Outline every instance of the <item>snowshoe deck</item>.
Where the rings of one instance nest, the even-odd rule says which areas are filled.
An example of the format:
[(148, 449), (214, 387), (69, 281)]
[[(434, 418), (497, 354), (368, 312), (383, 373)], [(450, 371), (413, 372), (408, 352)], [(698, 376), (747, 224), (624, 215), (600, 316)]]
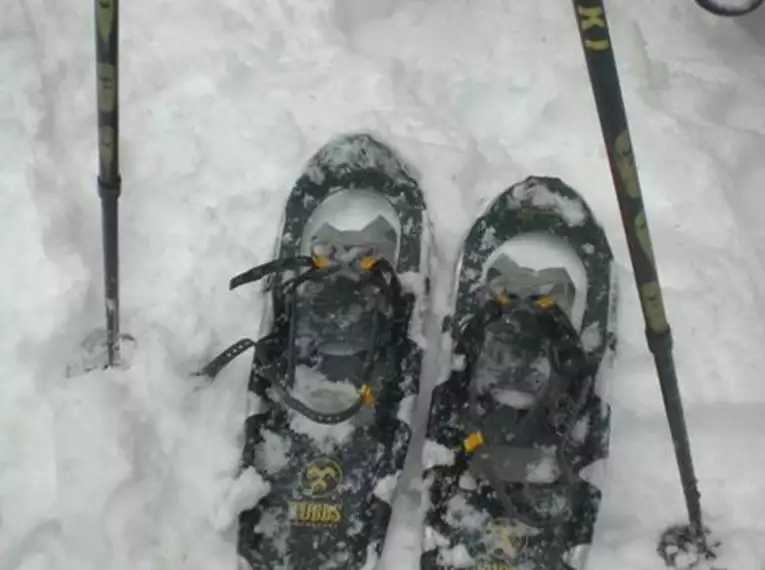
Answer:
[[(268, 276), (272, 314), (265, 337), (256, 343), (244, 340), (207, 368), (214, 375), (223, 362), (253, 346), (255, 354), (249, 388), (257, 407), (247, 419), (243, 466), (254, 466), (270, 485), (270, 492), (254, 508), (240, 515), (239, 553), (254, 568), (301, 570), (353, 570), (372, 567), (381, 552), (391, 512), (392, 496), (403, 467), (411, 434), (410, 421), (418, 391), (422, 351), (409, 337), (413, 318), (422, 308), (424, 295), (416, 295), (402, 284), (427, 277), (427, 223), (422, 193), (406, 166), (391, 150), (367, 134), (340, 137), (322, 148), (311, 160), (289, 196), (276, 260), (232, 279), (232, 288)], [(382, 204), (380, 213), (349, 228), (342, 220), (343, 208), (357, 198)]]
[[(434, 389), (424, 451), (425, 480), (429, 495), (421, 563), (422, 570), (569, 570), (582, 568), (599, 508), (600, 490), (584, 476), (584, 469), (608, 455), (609, 407), (601, 400), (596, 380), (605, 359), (616, 346), (612, 328), (615, 305), (611, 274), (612, 254), (605, 235), (582, 197), (558, 179), (532, 177), (504, 191), (469, 230), (460, 259), (453, 314), (446, 328), (455, 359), (443, 382)], [(567, 246), (579, 260), (586, 278), (586, 297), (579, 317), (573, 312), (574, 285), (562, 269), (554, 267), (534, 271), (496, 253), (504, 244), (529, 235), (552, 238)]]

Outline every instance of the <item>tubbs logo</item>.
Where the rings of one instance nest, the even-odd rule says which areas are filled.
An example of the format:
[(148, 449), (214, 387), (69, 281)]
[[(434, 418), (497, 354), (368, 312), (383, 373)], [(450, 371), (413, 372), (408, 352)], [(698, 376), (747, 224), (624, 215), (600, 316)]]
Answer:
[(477, 564), (477, 570), (513, 570), (517, 567), (513, 564), (528, 545), (528, 536), (523, 533), (523, 527), (503, 519), (497, 519), (488, 524), (485, 542), (489, 559)]
[(326, 457), (320, 457), (310, 462), (306, 468), (302, 471), (300, 478), (300, 487), (302, 492), (307, 498), (316, 499), (328, 497), (336, 492), (342, 480), (342, 472), (338, 464), (334, 461)]
[(289, 502), (289, 517), (292, 524), (303, 526), (334, 526), (342, 521), (342, 505), (326, 500), (338, 491), (343, 478), (342, 470), (337, 462), (327, 457), (320, 457), (313, 460), (300, 472), (298, 485), (301, 492), (304, 496), (305, 500)]

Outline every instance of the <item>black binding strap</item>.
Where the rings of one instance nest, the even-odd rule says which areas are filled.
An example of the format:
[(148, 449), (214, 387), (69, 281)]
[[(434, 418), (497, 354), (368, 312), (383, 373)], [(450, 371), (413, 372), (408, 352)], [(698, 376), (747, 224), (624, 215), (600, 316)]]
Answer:
[(258, 343), (248, 338), (244, 338), (231, 345), (219, 354), (209, 363), (198, 372), (197, 375), (206, 376), (213, 379), (231, 362), (247, 350), (251, 348), (257, 349)]
[[(364, 394), (360, 394), (356, 401), (346, 409), (331, 413), (317, 411), (291, 395), (285, 387), (275, 378), (256, 372), (256, 376), (270, 385), (278, 395), (284, 405), (318, 423), (328, 425), (341, 423), (350, 419), (354, 416), (365, 406), (368, 399)], [(238, 341), (226, 349), (201, 370), (199, 374), (213, 379), (220, 373), (223, 368), (251, 347), (255, 349), (254, 366), (258, 367), (257, 351), (263, 345), (247, 338)], [(269, 337), (260, 342), (269, 341)]]
[[(391, 264), (384, 258), (377, 259), (368, 269), (337, 263), (319, 266), (311, 257), (300, 257), (295, 259), (278, 260), (255, 267), (233, 278), (230, 283), (232, 289), (246, 283), (257, 281), (270, 274), (303, 268), (308, 268), (305, 272), (280, 285), (288, 300), (287, 309), (290, 313), (287, 335), (286, 368), (283, 375), (287, 377), (287, 385), (294, 385), (296, 365), (295, 358), (295, 339), (297, 328), (295, 288), (307, 280), (316, 280), (344, 269), (349, 269), (361, 275), (360, 286), (367, 283), (377, 286), (385, 297), (386, 305), (390, 306), (401, 293), (400, 285)], [(237, 341), (222, 352), (198, 373), (214, 379), (224, 367), (250, 348), (256, 349), (253, 359), (253, 374), (273, 388), (285, 406), (317, 423), (328, 425), (342, 423), (352, 418), (364, 407), (371, 404), (373, 399), (369, 382), (379, 349), (380, 314), (376, 310), (373, 317), (370, 345), (367, 350), (361, 381), (357, 385), (359, 395), (353, 404), (338, 412), (322, 412), (314, 409), (290, 394), (288, 388), (277, 378), (281, 375), (276, 368), (261, 360), (260, 349), (277, 338), (272, 334), (257, 342), (247, 338)]]
[(294, 270), (315, 268), (315, 263), (313, 257), (303, 256), (294, 258), (282, 259), (278, 259), (252, 268), (232, 278), (229, 283), (230, 291), (242, 285), (258, 281), (266, 276), (286, 271)]
[[(537, 527), (559, 524), (568, 520), (571, 514), (569, 509), (565, 509), (559, 514), (542, 517), (521, 513), (507, 491), (507, 480), (496, 470), (497, 458), (510, 453), (521, 456), (530, 446), (514, 446), (507, 440), (529, 440), (541, 422), (549, 422), (550, 414), (568, 395), (572, 382), (579, 383), (577, 396), (567, 414), (555, 455), (560, 474), (554, 483), (524, 483), (552, 490), (562, 490), (570, 506), (577, 476), (567, 455), (573, 431), (588, 398), (593, 379), (577, 334), (567, 316), (557, 305), (539, 302), (540, 297), (520, 300), (514, 297), (503, 303), (489, 301), (463, 329), (461, 341), (466, 359), (464, 374), (468, 375), (468, 393), (467, 422), (472, 433), (480, 433), (480, 442), (472, 450), (467, 450), (469, 467), (479, 477), (488, 482), (508, 515), (530, 526)], [(500, 434), (495, 433), (497, 423), (488, 422), (490, 416), (497, 413), (481, 414), (478, 389), (472, 373), (484, 345), (486, 327), (507, 313), (528, 308), (536, 315), (539, 329), (536, 333), (546, 335), (554, 348), (548, 351), (552, 369), (550, 378), (532, 406), (508, 433)]]

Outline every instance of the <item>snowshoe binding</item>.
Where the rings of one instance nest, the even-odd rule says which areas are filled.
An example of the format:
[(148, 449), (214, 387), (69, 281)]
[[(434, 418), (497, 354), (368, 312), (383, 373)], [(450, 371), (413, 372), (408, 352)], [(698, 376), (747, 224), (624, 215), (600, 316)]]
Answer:
[(422, 570), (582, 570), (599, 508), (600, 492), (589, 473), (608, 452), (609, 408), (600, 396), (603, 363), (616, 347), (612, 328), (615, 307), (611, 274), (612, 254), (605, 235), (581, 196), (558, 179), (532, 177), (506, 190), (471, 227), (461, 252), (453, 312), (445, 330), (454, 360), (434, 390), (424, 450), (424, 474), (428, 495), (421, 566)]
[(240, 516), (239, 553), (252, 567), (273, 570), (353, 570), (373, 567), (381, 552), (391, 512), (392, 497), (405, 460), (411, 434), (410, 421), (418, 392), (422, 351), (409, 334), (420, 323), (427, 287), (428, 225), (422, 193), (406, 166), (391, 150), (367, 134), (341, 136), (321, 149), (311, 160), (288, 197), (277, 259), (232, 278), (231, 289), (268, 277), (272, 315), (266, 336), (256, 342), (243, 338), (206, 366), (205, 373), (213, 377), (239, 353), (255, 348), (249, 388), (258, 406), (247, 419), (243, 465), (256, 467), (270, 485), (270, 492), (253, 508)]

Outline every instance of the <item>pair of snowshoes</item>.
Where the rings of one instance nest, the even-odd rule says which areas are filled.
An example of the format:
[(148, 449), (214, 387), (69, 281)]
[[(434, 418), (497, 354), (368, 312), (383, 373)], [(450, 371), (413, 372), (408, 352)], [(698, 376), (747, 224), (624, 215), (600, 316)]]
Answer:
[[(263, 279), (270, 294), (266, 336), (256, 342), (246, 338), (231, 346), (203, 370), (212, 377), (241, 352), (254, 349), (249, 389), (255, 404), (246, 422), (243, 466), (254, 466), (270, 484), (270, 493), (240, 517), (239, 553), (254, 570), (374, 570), (382, 551), (397, 483), (402, 473), (412, 433), (412, 419), (420, 386), (425, 315), (430, 287), (430, 232), (423, 193), (403, 161), (388, 147), (367, 134), (337, 138), (315, 154), (288, 198), (277, 259), (232, 278), (232, 288)], [(425, 570), (470, 569), (483, 570), (568, 570), (581, 568), (598, 511), (600, 492), (587, 472), (608, 454), (609, 408), (597, 394), (602, 364), (614, 346), (611, 253), (606, 237), (581, 196), (556, 178), (528, 178), (500, 195), (470, 229), (459, 257), (453, 312), (444, 323), (446, 373), (433, 392), (422, 463), (428, 496), (420, 569)], [(574, 260), (573, 270), (549, 260), (548, 251), (562, 252)]]

